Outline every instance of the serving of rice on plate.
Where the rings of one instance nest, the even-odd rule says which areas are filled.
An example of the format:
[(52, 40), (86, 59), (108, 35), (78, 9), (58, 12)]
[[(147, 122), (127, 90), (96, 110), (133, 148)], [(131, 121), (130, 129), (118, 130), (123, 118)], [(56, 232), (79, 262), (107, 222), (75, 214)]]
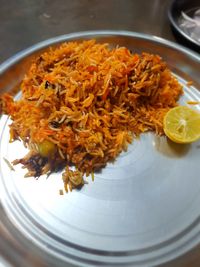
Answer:
[[(13, 164), (21, 164), (29, 170), (26, 176), (38, 177), (44, 174), (48, 174), (62, 167), (65, 168), (62, 175), (66, 191), (82, 186), (85, 182), (83, 177), (91, 174), (94, 178), (94, 172), (100, 170), (109, 162), (113, 162), (120, 153), (127, 150), (128, 144), (145, 132), (152, 131), (159, 135), (163, 135), (163, 119), (165, 115), (171, 108), (175, 107), (180, 96), (183, 92), (182, 87), (178, 82), (160, 56), (147, 53), (137, 54), (124, 47), (109, 48), (109, 44), (101, 44), (92, 39), (78, 43), (74, 42), (63, 43), (55, 49), (51, 48), (35, 59), (23, 80), (21, 86), (22, 95), (20, 100), (16, 100), (7, 93), (1, 96), (1, 112), (9, 115), (12, 121), (10, 128), (10, 142), (21, 140), (30, 151), (24, 158), (14, 160)], [(73, 165), (76, 169), (72, 170)]]

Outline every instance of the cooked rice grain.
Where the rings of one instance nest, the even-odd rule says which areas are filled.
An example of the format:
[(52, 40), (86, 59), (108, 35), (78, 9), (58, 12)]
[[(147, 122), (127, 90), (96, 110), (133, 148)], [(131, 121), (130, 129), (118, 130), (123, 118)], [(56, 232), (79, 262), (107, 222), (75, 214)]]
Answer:
[[(65, 164), (73, 164), (81, 173), (92, 174), (97, 169), (104, 167), (106, 163), (115, 159), (122, 151), (127, 149), (127, 145), (132, 142), (132, 139), (147, 131), (153, 131), (159, 134), (163, 134), (163, 117), (169, 109), (177, 105), (177, 101), (182, 93), (182, 87), (159, 56), (146, 53), (138, 54), (131, 53), (126, 47), (117, 47), (111, 50), (108, 44), (99, 44), (94, 40), (90, 40), (79, 43), (75, 42), (64, 43), (58, 48), (50, 49), (34, 60), (22, 83), (22, 98), (15, 102), (12, 97), (6, 94), (2, 96), (1, 107), (5, 113), (9, 114), (13, 121), (10, 127), (13, 140), (19, 138), (28, 144), (41, 144), (46, 140), (54, 142), (57, 148), (53, 156), (68, 160)], [(55, 130), (49, 122), (54, 121), (59, 122), (59, 130)], [(76, 183), (71, 180), (69, 188), (75, 187)], [(70, 180), (72, 176), (71, 172), (67, 169)]]

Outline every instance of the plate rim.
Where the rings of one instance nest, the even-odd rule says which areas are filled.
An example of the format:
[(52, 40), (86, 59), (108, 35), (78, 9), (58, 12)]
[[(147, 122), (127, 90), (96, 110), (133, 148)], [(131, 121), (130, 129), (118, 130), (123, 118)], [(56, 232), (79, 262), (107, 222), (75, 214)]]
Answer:
[(95, 31), (83, 31), (70, 33), (53, 37), (37, 43), (31, 46), (16, 53), (0, 64), (0, 75), (3, 75), (4, 72), (19, 61), (36, 51), (57, 43), (63, 42), (72, 39), (83, 37), (88, 37), (97, 35), (98, 36), (108, 36), (115, 35), (127, 37), (132, 37), (146, 40), (153, 41), (160, 44), (174, 49), (180, 51), (185, 54), (186, 54), (190, 57), (191, 57), (200, 62), (200, 57), (197, 52), (192, 51), (192, 50), (174, 42), (158, 36), (149, 34), (136, 32), (132, 31), (116, 30), (99, 30)]

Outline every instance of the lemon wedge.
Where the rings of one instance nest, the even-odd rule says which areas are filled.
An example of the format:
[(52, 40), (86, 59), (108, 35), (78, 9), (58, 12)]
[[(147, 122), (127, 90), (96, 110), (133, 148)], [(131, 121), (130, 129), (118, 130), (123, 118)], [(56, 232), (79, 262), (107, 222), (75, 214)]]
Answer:
[(186, 106), (177, 106), (177, 107), (170, 109), (165, 116), (163, 121), (164, 131), (167, 137), (173, 141), (177, 143), (190, 143), (196, 141), (200, 138), (200, 113)]

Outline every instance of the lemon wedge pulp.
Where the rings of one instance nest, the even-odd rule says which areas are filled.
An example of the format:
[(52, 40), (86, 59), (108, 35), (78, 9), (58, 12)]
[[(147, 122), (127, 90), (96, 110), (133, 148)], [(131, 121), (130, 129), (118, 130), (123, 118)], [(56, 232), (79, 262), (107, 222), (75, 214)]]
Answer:
[(199, 139), (200, 137), (200, 113), (186, 106), (177, 106), (177, 107), (170, 109), (166, 114), (164, 118), (163, 124), (164, 130), (165, 133), (168, 138), (177, 143), (190, 143), (195, 141)]

